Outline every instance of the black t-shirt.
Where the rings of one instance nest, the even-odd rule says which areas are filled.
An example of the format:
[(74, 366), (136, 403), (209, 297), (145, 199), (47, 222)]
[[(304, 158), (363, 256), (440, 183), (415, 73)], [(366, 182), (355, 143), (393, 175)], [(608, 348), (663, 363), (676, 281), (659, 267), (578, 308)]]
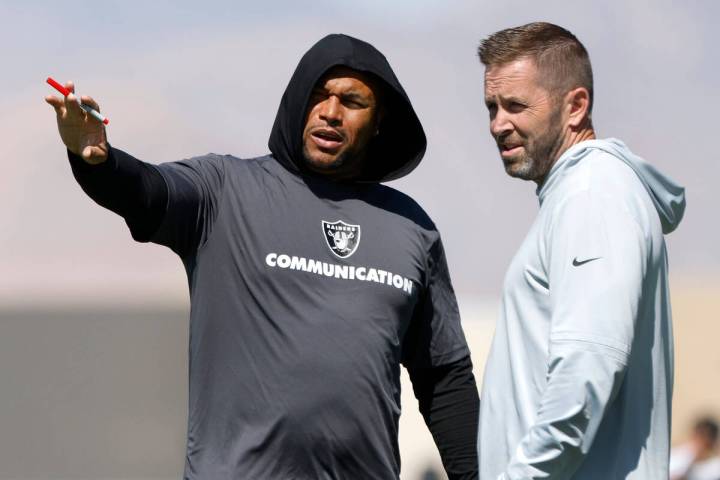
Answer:
[(227, 156), (209, 155), (157, 166), (168, 187), (168, 203), (162, 223), (150, 240), (170, 247), (182, 257), (188, 275), (191, 296), (189, 421), (185, 479), (320, 479), (371, 478), (396, 479), (400, 471), (397, 440), (400, 397), (399, 365), (419, 368), (447, 364), (469, 356), (440, 238), (431, 220), (411, 198), (380, 184), (341, 184), (297, 174), (269, 156), (248, 160)]

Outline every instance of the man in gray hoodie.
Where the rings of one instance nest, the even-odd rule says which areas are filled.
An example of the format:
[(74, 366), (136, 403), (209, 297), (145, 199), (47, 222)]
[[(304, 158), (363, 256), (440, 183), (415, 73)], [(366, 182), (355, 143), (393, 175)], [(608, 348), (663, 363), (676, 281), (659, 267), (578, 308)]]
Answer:
[(618, 139), (596, 140), (591, 118), (593, 95), (592, 71), (587, 51), (571, 32), (550, 23), (534, 23), (494, 33), (481, 43), (478, 54), (485, 67), (485, 101), (490, 114), (490, 128), (509, 176), (536, 182), (540, 207), (538, 216), (510, 266), (505, 279), (501, 312), (485, 373), (481, 399), (479, 438), (480, 479), (573, 479), (594, 480), (667, 478), (673, 366), (672, 334), (666, 249), (663, 234), (675, 230), (685, 210), (684, 190), (628, 150)]

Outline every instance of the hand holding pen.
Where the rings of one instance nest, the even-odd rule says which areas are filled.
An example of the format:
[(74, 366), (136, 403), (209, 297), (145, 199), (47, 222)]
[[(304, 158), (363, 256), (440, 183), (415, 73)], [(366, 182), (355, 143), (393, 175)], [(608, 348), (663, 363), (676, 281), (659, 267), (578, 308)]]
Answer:
[(99, 106), (95, 100), (88, 96), (76, 96), (73, 82), (68, 82), (63, 86), (56, 82), (52, 78), (48, 78), (48, 82), (65, 97), (61, 98), (54, 95), (49, 95), (44, 99), (55, 109), (59, 131), (62, 141), (71, 152), (82, 157), (84, 161), (90, 164), (98, 164), (103, 162), (107, 159), (108, 149), (105, 131), (105, 125), (110, 122), (101, 115)]

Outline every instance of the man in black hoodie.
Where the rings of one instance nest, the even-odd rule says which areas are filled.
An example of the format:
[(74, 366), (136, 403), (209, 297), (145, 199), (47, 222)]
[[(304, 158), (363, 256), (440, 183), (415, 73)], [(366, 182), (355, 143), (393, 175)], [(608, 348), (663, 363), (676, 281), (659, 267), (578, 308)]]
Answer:
[[(405, 93), (384, 57), (372, 45), (344, 35), (331, 35), (319, 41), (302, 58), (284, 94), (269, 141), (270, 155), (247, 160), (212, 154), (157, 166), (142, 162), (108, 145), (102, 125), (79, 109), (73, 94), (65, 99), (49, 96), (76, 180), (96, 202), (124, 217), (135, 240), (166, 245), (180, 256), (187, 271), (191, 296), (189, 410), (185, 479), (398, 479), (400, 467), (397, 439), (400, 408), (399, 363), (407, 367), (421, 411), (433, 435), (450, 479), (477, 479), (476, 441), (478, 410), (477, 389), (440, 238), (432, 221), (412, 199), (379, 183), (408, 174), (420, 161), (426, 149), (425, 135)], [(98, 108), (89, 96), (81, 101)]]

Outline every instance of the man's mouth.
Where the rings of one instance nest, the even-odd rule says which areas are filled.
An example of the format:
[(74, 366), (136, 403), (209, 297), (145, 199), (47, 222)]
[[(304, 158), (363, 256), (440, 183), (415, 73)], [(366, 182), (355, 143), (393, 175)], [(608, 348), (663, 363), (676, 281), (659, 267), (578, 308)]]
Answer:
[(344, 138), (340, 133), (333, 129), (329, 128), (317, 128), (311, 132), (311, 136), (316, 145), (320, 148), (326, 150), (337, 150), (344, 144)]
[(499, 145), (500, 152), (502, 157), (507, 157), (512, 156), (520, 152), (524, 145), (521, 144), (504, 143)]

